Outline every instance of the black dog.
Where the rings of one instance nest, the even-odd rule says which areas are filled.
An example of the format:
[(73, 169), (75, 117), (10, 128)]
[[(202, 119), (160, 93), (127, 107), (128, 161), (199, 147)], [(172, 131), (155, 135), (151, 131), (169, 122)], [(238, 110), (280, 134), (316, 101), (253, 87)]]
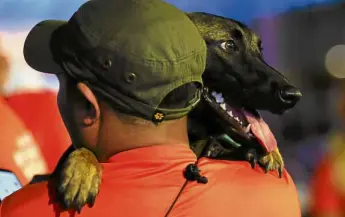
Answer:
[[(247, 160), (255, 167), (256, 161), (267, 170), (277, 170), (281, 172), (284, 165), (274, 137), (266, 123), (262, 119), (256, 110), (266, 110), (276, 114), (281, 114), (295, 105), (301, 97), (301, 92), (281, 74), (263, 61), (261, 42), (258, 36), (246, 26), (236, 21), (222, 17), (204, 13), (190, 13), (187, 14), (197, 27), (207, 43), (208, 53), (207, 68), (203, 76), (205, 86), (201, 103), (189, 116), (189, 135), (192, 143), (191, 148), (199, 155), (205, 155), (209, 157), (217, 158)], [(92, 204), (97, 194), (102, 171), (94, 155), (86, 149), (75, 150), (71, 148), (61, 159), (59, 164), (52, 177), (60, 174), (64, 177), (72, 177), (75, 171), (84, 176), (77, 176), (83, 180), (63, 179), (57, 184), (59, 193), (62, 197), (61, 201), (69, 208), (75, 208), (79, 210), (87, 203)], [(73, 186), (85, 193), (76, 195), (70, 192), (79, 192), (65, 187), (72, 186), (74, 181), (78, 183), (95, 183), (86, 185), (82, 188), (78, 185)], [(206, 147), (206, 142), (211, 140), (217, 142)], [(78, 198), (85, 194), (86, 198)]]
[[(301, 96), (301, 92), (280, 73), (265, 62), (262, 55), (262, 44), (260, 38), (250, 29), (240, 22), (230, 19), (205, 13), (189, 13), (188, 15), (197, 27), (205, 40), (208, 48), (207, 68), (203, 76), (205, 86), (202, 103), (189, 115), (189, 133), (192, 144), (200, 145), (193, 148), (199, 152), (201, 148), (200, 143), (194, 143), (195, 141), (202, 140), (210, 136), (216, 137), (223, 134), (231, 137), (225, 142), (220, 142), (228, 151), (217, 152), (212, 155), (217, 158), (234, 159), (249, 156), (253, 166), (258, 160), (267, 170), (282, 170), (283, 162), (278, 150), (275, 139), (268, 126), (262, 119), (256, 110), (266, 110), (276, 114), (281, 114), (295, 106)], [(231, 151), (230, 155), (224, 153)]]

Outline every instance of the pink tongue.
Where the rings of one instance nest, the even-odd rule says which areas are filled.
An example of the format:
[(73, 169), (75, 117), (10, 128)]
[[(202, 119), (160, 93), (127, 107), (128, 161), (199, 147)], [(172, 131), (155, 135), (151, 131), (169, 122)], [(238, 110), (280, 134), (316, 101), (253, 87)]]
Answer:
[(274, 136), (266, 122), (261, 118), (258, 118), (247, 112), (244, 112), (245, 115), (248, 121), (251, 126), (251, 130), (252, 132), (256, 137), (261, 145), (265, 148), (267, 152), (271, 152), (275, 150), (277, 147), (277, 142)]

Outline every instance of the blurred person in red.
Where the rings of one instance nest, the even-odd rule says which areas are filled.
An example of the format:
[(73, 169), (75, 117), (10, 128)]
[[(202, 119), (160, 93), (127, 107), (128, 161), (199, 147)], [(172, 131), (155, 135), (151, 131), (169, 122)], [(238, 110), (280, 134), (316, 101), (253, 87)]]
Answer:
[(9, 106), (3, 96), (3, 90), (9, 74), (9, 69), (10, 67), (9, 60), (0, 43), (0, 119), (1, 117), (0, 132), (1, 153), (0, 162), (0, 169), (5, 169), (15, 173), (23, 185), (27, 184), (33, 177), (35, 175), (39, 173), (47, 173), (48, 169), (37, 142), (20, 118), (17, 115)]
[[(32, 88), (26, 88), (24, 83), (24, 89), (11, 91), (6, 96), (7, 103), (12, 109), (22, 120), (26, 126), (31, 131), (39, 146), (47, 164), (49, 172), (53, 171), (60, 157), (71, 143), (69, 136), (60, 116), (57, 105), (57, 95), (56, 91), (53, 91), (46, 88), (30, 89)], [(18, 47), (20, 49), (12, 51), (15, 56), (19, 51), (22, 57), (22, 48)], [(13, 60), (13, 64), (17, 64), (17, 60), (14, 56)], [(16, 42), (8, 39), (8, 43), (12, 43)], [(6, 48), (11, 49), (11, 44)], [(6, 43), (7, 38), (3, 39)]]
[(345, 121), (345, 85), (341, 84), (338, 98), (337, 99), (337, 115), (342, 126), (330, 136), (328, 151), (321, 163), (317, 168), (311, 182), (311, 191), (310, 189), (311, 203), (310, 212), (313, 217), (341, 217), (345, 216), (345, 138), (343, 129)]
[(39, 145), (47, 164), (49, 171), (53, 171), (58, 161), (61, 156), (71, 144), (71, 142), (58, 110), (57, 103), (57, 93), (50, 90), (43, 90), (35, 92), (21, 92), (7, 96), (7, 102), (14, 112), (16, 112), (28, 128), (32, 133)]

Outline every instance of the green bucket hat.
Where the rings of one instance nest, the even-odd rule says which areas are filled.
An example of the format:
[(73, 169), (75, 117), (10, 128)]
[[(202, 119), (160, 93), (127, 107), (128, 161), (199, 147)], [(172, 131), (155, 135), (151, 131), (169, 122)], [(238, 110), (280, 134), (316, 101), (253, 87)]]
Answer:
[(48, 20), (38, 23), (30, 32), (26, 39), (24, 47), (24, 56), (27, 63), (35, 70), (47, 73), (67, 73), (77, 80), (85, 83), (111, 101), (114, 106), (122, 112), (158, 122), (165, 120), (176, 119), (187, 115), (200, 100), (199, 89), (187, 107), (181, 108), (168, 109), (158, 107), (165, 96), (175, 89), (187, 83), (194, 82), (199, 83), (202, 87), (202, 76), (206, 63), (206, 46), (204, 41), (197, 29), (184, 12), (171, 5), (160, 0), (119, 0), (113, 1), (91, 0), (82, 5), (69, 21)]

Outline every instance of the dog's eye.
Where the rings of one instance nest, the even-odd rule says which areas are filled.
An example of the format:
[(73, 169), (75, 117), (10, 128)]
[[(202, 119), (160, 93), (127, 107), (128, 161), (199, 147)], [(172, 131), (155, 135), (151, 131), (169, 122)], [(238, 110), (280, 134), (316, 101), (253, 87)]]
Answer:
[(233, 51), (237, 50), (237, 47), (234, 41), (233, 40), (229, 40), (229, 41), (222, 42), (221, 44), (221, 48), (226, 51)]

